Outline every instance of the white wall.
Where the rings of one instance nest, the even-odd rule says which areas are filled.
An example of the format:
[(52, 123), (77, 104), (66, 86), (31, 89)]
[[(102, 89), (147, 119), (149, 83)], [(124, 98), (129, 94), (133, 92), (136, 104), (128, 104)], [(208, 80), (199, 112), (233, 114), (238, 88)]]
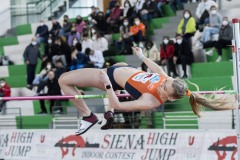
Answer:
[(0, 32), (0, 36), (4, 35), (5, 34), (7, 30), (11, 28), (11, 20), (10, 5), (10, 0), (3, 0), (5, 1), (1, 1), (0, 10), (0, 18), (1, 16), (0, 21), (1, 27)]

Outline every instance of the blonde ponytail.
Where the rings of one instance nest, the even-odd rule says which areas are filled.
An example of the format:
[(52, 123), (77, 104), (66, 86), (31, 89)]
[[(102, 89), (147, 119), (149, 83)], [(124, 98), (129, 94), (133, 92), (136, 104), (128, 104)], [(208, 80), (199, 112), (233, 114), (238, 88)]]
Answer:
[(230, 97), (229, 95), (224, 95), (219, 98), (215, 98), (213, 99), (207, 98), (202, 95), (195, 93), (191, 93), (191, 95), (189, 97), (189, 101), (193, 112), (199, 117), (200, 117), (200, 115), (199, 113), (202, 105), (203, 106), (213, 110), (231, 110), (236, 108), (236, 102), (233, 102)]
[[(174, 80), (173, 84), (174, 92), (172, 96), (172, 97), (176, 99), (180, 99), (186, 96), (190, 97), (189, 98), (189, 102), (191, 106), (193, 112), (199, 117), (200, 117), (200, 111), (202, 106), (213, 110), (231, 110), (236, 108), (237, 104), (236, 105), (236, 100), (231, 97), (233, 95), (223, 95), (219, 98), (215, 98), (216, 96), (213, 98), (207, 98), (203, 95), (201, 95), (197, 93), (191, 93), (191, 92), (188, 88), (187, 84), (182, 80), (177, 78), (177, 79)], [(197, 90), (199, 90), (198, 86), (196, 84), (188, 82), (191, 84), (195, 86), (196, 86)]]

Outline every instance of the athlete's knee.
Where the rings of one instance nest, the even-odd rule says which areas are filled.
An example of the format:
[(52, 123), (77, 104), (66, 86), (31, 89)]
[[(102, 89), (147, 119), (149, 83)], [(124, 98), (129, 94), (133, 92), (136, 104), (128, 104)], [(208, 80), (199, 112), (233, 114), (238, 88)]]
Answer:
[(58, 82), (60, 86), (66, 85), (67, 82), (66, 77), (67, 77), (66, 73), (64, 73), (59, 77)]
[(117, 62), (119, 63), (116, 63), (112, 66), (127, 66), (129, 64), (122, 62)]

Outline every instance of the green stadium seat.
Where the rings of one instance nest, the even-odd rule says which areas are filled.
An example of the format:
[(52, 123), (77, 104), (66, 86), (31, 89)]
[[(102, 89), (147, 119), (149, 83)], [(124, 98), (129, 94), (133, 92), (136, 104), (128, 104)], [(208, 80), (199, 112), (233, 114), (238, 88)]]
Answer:
[(17, 37), (2, 37), (4, 38), (0, 38), (0, 46), (3, 46), (14, 45), (18, 44), (18, 40)]
[(16, 33), (19, 37), (21, 35), (32, 34), (32, 29), (30, 24), (26, 24), (24, 25), (20, 25), (16, 27)]
[(167, 17), (175, 16), (176, 15), (172, 9), (168, 4), (166, 4), (162, 6), (163, 10), (164, 16)]
[[(17, 125), (17, 129), (49, 129), (52, 121), (52, 119), (51, 115), (36, 115), (34, 116), (22, 116), (21, 119), (18, 115), (16, 118)], [(22, 117), (22, 122), (21, 120)]]
[[(232, 59), (232, 51), (231, 47), (225, 47), (227, 48), (223, 48), (222, 51), (222, 60), (220, 61), (230, 61), (228, 60)], [(215, 62), (218, 57), (218, 53), (217, 53), (216, 49), (215, 49), (212, 56), (207, 56), (207, 61), (210, 62)]]
[(19, 75), (26, 75), (26, 65), (24, 64), (22, 65), (12, 65), (8, 66), (9, 72), (9, 76), (14, 76), (12, 77)]
[(26, 75), (17, 75), (15, 76), (6, 77), (5, 79), (6, 81), (12, 88), (17, 88), (26, 87), (27, 83), (26, 82), (27, 78)]

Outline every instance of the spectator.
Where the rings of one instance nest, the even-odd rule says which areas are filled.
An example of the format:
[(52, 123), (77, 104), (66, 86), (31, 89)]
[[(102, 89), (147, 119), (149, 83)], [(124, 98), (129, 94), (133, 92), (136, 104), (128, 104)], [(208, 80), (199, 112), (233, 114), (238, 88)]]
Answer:
[[(151, 60), (156, 63), (158, 63), (160, 59), (159, 58), (159, 52), (156, 46), (156, 44), (154, 44), (151, 40), (147, 40), (145, 44), (145, 48), (143, 50), (143, 55)], [(143, 71), (149, 71), (146, 69), (148, 69), (146, 64), (144, 63), (143, 62), (141, 66)]]
[(205, 43), (211, 40), (211, 35), (219, 33), (220, 28), (222, 23), (222, 16), (217, 12), (217, 8), (214, 6), (212, 6), (210, 10), (209, 22), (209, 26), (204, 27), (203, 34), (202, 32), (201, 42), (204, 43)]
[(182, 0), (171, 0), (169, 4), (173, 11), (176, 13), (177, 10), (183, 10), (184, 8)]
[(38, 43), (45, 42), (47, 41), (48, 37), (48, 26), (45, 24), (43, 20), (40, 20), (40, 24), (37, 28), (35, 35)]
[(59, 35), (60, 36), (65, 36), (67, 38), (71, 30), (71, 26), (72, 26), (71, 22), (69, 22), (69, 18), (68, 15), (64, 15), (63, 26), (60, 30)]
[(178, 29), (177, 33), (182, 35), (184, 40), (185, 39), (188, 43), (189, 41), (190, 47), (191, 45), (191, 37), (194, 36), (196, 29), (196, 24), (195, 20), (192, 16), (190, 11), (189, 10), (185, 10), (183, 13), (183, 17), (180, 21), (179, 26), (178, 24)]
[(103, 68), (103, 66), (105, 62), (103, 55), (103, 53), (99, 50), (93, 50), (89, 48), (87, 48), (85, 52), (85, 53), (89, 58), (90, 61), (88, 62), (89, 66), (91, 66), (97, 68)]
[(52, 34), (52, 38), (54, 41), (56, 37), (58, 37), (61, 27), (61, 25), (59, 23), (56, 19), (53, 19), (52, 22), (52, 29), (50, 31), (51, 36)]
[(112, 31), (114, 31), (115, 28), (114, 28), (118, 23), (119, 22), (122, 11), (120, 7), (120, 6), (119, 2), (116, 2), (115, 7), (111, 9), (111, 11), (110, 15), (107, 19), (107, 23), (109, 24)]
[(87, 63), (87, 58), (85, 54), (83, 53), (82, 52), (82, 48), (80, 43), (77, 43), (76, 45), (76, 49), (73, 51), (71, 56), (72, 58), (71, 67), (70, 65), (70, 70), (81, 69), (79, 68), (84, 68), (86, 63)]
[(94, 18), (90, 15), (89, 14), (88, 19), (86, 22), (86, 27), (88, 30), (89, 32), (90, 30), (90, 29), (96, 25), (97, 23), (95, 19), (92, 19)]
[[(48, 80), (46, 82), (42, 82), (38, 85), (37, 94), (37, 95), (42, 96), (51, 95), (49, 96), (54, 95), (61, 95), (61, 91), (60, 87), (58, 83), (58, 79), (55, 76), (54, 72), (52, 71), (51, 70), (48, 74)], [(49, 100), (50, 102), (50, 106), (49, 110), (51, 114), (54, 110), (54, 105), (56, 105), (60, 106), (60, 100)], [(40, 100), (41, 112), (38, 114), (47, 114), (47, 110), (45, 106), (44, 100)], [(47, 93), (40, 94), (42, 93), (41, 92), (44, 88), (46, 85), (48, 89)], [(62, 114), (62, 108), (60, 108), (61, 112)]]
[(139, 41), (139, 45), (142, 49), (143, 48), (143, 44), (142, 42), (144, 41), (145, 37), (144, 38), (145, 34), (145, 25), (142, 23), (141, 23), (139, 18), (135, 18), (134, 21), (135, 24), (134, 25), (130, 27), (130, 32), (131, 34), (130, 39), (133, 44), (133, 42), (138, 43)]
[(124, 18), (123, 23), (122, 27), (121, 25), (120, 28), (120, 37), (117, 43), (117, 46), (116, 47), (118, 51), (122, 54), (132, 53), (131, 52), (132, 49), (131, 48), (132, 44), (130, 43), (130, 39), (129, 39), (131, 34), (130, 31), (130, 26), (129, 22), (127, 18)]
[(96, 13), (97, 8), (94, 6), (92, 6), (91, 9), (91, 14), (88, 16), (91, 16), (92, 20), (93, 18), (94, 20), (97, 15), (97, 11)]
[(211, 6), (215, 6), (216, 8), (218, 7), (217, 3), (212, 0), (201, 0), (201, 1), (198, 5), (196, 11), (197, 24), (200, 25), (204, 24), (208, 24), (209, 22), (209, 14)]
[(181, 64), (182, 66), (183, 74), (182, 78), (188, 78), (187, 71), (186, 69), (187, 65), (191, 65), (194, 61), (193, 56), (193, 54), (189, 45), (187, 41), (186, 43), (185, 39), (184, 41), (181, 35), (177, 34), (176, 37), (176, 42), (174, 46), (174, 55), (173, 60), (174, 64)]
[(132, 8), (131, 2), (129, 0), (125, 0), (123, 5), (124, 11), (124, 12), (123, 16), (126, 17), (128, 12), (130, 8)]
[(56, 63), (56, 67), (54, 73), (55, 73), (55, 77), (58, 79), (61, 75), (67, 71), (66, 67), (64, 66), (61, 60), (57, 60)]
[(31, 88), (33, 80), (34, 80), (36, 67), (37, 66), (38, 58), (41, 59), (41, 56), (39, 48), (37, 45), (37, 42), (35, 36), (33, 39), (32, 37), (32, 41), (31, 44), (28, 45), (25, 50), (23, 54), (24, 61), (26, 62), (27, 66), (27, 87), (30, 88)]
[[(10, 97), (11, 95), (11, 89), (9, 85), (8, 85), (4, 79), (1, 79), (0, 82), (0, 97)], [(1, 100), (0, 103), (0, 113), (3, 109), (3, 112), (1, 113), (5, 114), (6, 112), (5, 108), (4, 110), (6, 102), (7, 101)]]
[(68, 45), (71, 46), (73, 45), (73, 39), (77, 39), (77, 42), (80, 42), (80, 37), (81, 37), (79, 32), (76, 31), (76, 28), (73, 27), (71, 30), (71, 33), (69, 34), (68, 41)]
[(47, 77), (49, 70), (50, 72), (53, 68), (53, 64), (52, 66), (51, 62), (47, 62), (47, 63), (44, 69), (42, 70), (41, 71), (38, 75), (37, 73), (33, 81), (33, 85), (37, 85), (41, 82), (43, 81), (47, 81), (48, 79), (48, 75)]
[(97, 22), (96, 26), (100, 32), (101, 35), (107, 34), (109, 31), (109, 29), (108, 25), (106, 21), (106, 19), (103, 12), (100, 12), (97, 14), (96, 21)]
[(208, 55), (212, 55), (214, 48), (216, 48), (217, 49), (218, 57), (216, 61), (217, 62), (221, 61), (222, 59), (222, 48), (226, 47), (232, 44), (233, 34), (233, 29), (231, 25), (229, 24), (228, 17), (224, 17), (223, 20), (222, 25), (219, 32), (219, 37), (218, 41), (213, 43), (213, 48), (211, 49), (207, 52), (205, 53)]
[(67, 67), (66, 54), (63, 49), (64, 45), (65, 47), (64, 43), (60, 37), (57, 37), (53, 46), (52, 52), (53, 54), (52, 60), (54, 65), (56, 66), (56, 61), (60, 59), (63, 63), (65, 67), (66, 65)]
[(52, 55), (53, 57), (52, 53), (53, 55), (52, 50), (52, 48), (53, 44), (54, 44), (51, 36), (49, 36), (48, 39), (47, 43), (45, 45), (45, 52), (42, 58), (41, 70), (44, 69), (47, 63), (48, 62), (52, 62)]
[(151, 0), (145, 0), (145, 1), (142, 8), (141, 13), (140, 11), (142, 21), (146, 24), (148, 24), (150, 21), (154, 16), (155, 6), (155, 2), (154, 2)]
[(85, 53), (86, 48), (88, 48), (92, 49), (93, 42), (91, 38), (88, 37), (88, 33), (86, 32), (84, 32), (82, 39), (82, 43), (81, 41), (82, 45), (82, 52)]
[(165, 66), (167, 66), (168, 74), (170, 77), (171, 75), (171, 73), (173, 73), (173, 77), (177, 77), (178, 75), (176, 71), (176, 67), (173, 60), (174, 52), (174, 42), (171, 40), (170, 40), (168, 36), (164, 36), (163, 38), (163, 42), (160, 47), (161, 48), (160, 53), (160, 65)]
[(156, 6), (157, 12), (159, 17), (163, 17), (164, 16), (164, 12), (163, 11), (162, 6), (168, 2), (168, 0), (155, 0), (156, 4)]
[(76, 18), (76, 30), (80, 35), (82, 33), (84, 28), (85, 28), (86, 24), (82, 19), (82, 18), (79, 14)]
[(142, 9), (143, 5), (145, 1), (146, 0), (137, 0), (135, 4), (135, 9), (134, 9), (136, 16), (139, 16)]
[(92, 28), (91, 29), (93, 43), (92, 41), (92, 48), (90, 49), (101, 51), (104, 55), (105, 56), (109, 55), (108, 54), (108, 42), (106, 38), (100, 35), (99, 31), (94, 27)]

